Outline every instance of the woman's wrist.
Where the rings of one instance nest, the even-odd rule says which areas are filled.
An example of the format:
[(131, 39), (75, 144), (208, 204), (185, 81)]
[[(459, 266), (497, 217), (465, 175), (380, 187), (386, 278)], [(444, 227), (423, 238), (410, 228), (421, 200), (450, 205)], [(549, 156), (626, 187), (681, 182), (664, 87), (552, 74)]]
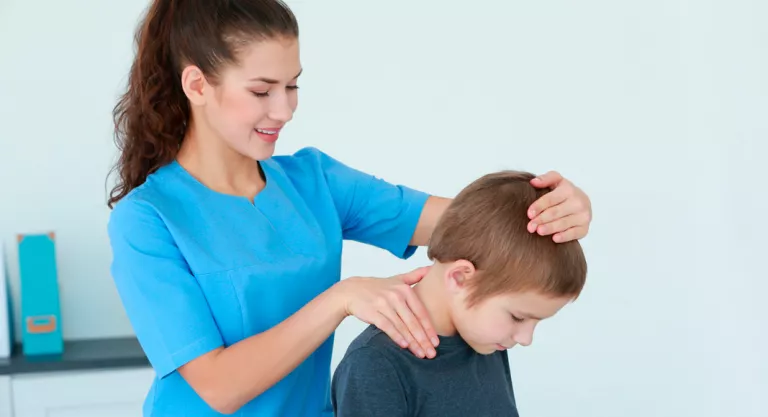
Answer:
[(352, 277), (341, 280), (336, 283), (327, 291), (331, 305), (332, 305), (333, 311), (337, 312), (343, 319), (352, 315), (349, 310), (349, 302), (352, 290), (351, 288), (353, 283), (356, 279), (356, 277)]

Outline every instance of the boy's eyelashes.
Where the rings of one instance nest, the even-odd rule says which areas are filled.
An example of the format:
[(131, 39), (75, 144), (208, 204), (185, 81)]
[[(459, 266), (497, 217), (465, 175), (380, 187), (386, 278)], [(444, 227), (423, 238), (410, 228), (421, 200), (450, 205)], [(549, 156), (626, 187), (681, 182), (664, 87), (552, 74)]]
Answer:
[(512, 319), (516, 322), (523, 322), (524, 320), (524, 318), (522, 318), (518, 317), (513, 314), (511, 314)]
[[(252, 94), (256, 96), (257, 97), (265, 97), (269, 96), (269, 91), (258, 92), (256, 91), (252, 91)], [(289, 86), (291, 85), (287, 86), (286, 87), (287, 90), (298, 90), (299, 87), (296, 85)]]

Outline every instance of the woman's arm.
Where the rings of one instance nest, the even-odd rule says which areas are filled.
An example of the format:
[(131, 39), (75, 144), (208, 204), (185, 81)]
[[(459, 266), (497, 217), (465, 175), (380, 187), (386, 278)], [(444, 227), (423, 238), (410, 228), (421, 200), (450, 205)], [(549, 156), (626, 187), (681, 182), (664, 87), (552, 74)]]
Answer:
[(334, 288), (320, 295), (294, 314), (278, 325), (262, 333), (252, 336), (226, 348), (220, 347), (189, 362), (178, 369), (181, 375), (204, 401), (215, 410), (224, 414), (231, 414), (275, 384), (293, 370), (323, 343), (334, 331), (346, 316), (338, 291)]
[[(307, 304), (297, 312), (273, 328), (243, 340), (231, 346), (218, 348), (195, 359), (180, 367), (178, 371), (203, 400), (220, 413), (231, 414), (275, 384), (293, 370), (323, 343), (335, 330), (346, 316), (354, 315), (366, 323), (375, 325), (403, 347), (410, 346), (400, 330), (411, 327), (410, 332), (418, 334), (414, 327), (422, 328), (426, 323), (405, 323), (406, 319), (399, 318), (398, 312), (411, 307), (415, 313), (420, 312), (426, 313), (420, 305), (414, 308), (414, 295), (410, 287), (427, 273), (428, 268), (419, 268), (411, 272), (386, 279), (357, 277), (342, 280)], [(434, 357), (435, 353), (433, 348), (429, 355)]]
[[(592, 218), (592, 212), (590, 199), (583, 191), (556, 172), (552, 171), (533, 179), (530, 184), (538, 188), (552, 187), (553, 191), (544, 196), (531, 205), (528, 215), (531, 220), (528, 226), (529, 233), (536, 232), (542, 236), (553, 235), (553, 240), (560, 243), (583, 238), (587, 234)], [(430, 196), (424, 206), (410, 244), (414, 246), (427, 246), (431, 235), (442, 215), (451, 203), (452, 199), (440, 197)]]
[(430, 196), (425, 203), (412, 238), (410, 242), (411, 246), (427, 246), (431, 236), (440, 218), (452, 201), (452, 199), (434, 196)]

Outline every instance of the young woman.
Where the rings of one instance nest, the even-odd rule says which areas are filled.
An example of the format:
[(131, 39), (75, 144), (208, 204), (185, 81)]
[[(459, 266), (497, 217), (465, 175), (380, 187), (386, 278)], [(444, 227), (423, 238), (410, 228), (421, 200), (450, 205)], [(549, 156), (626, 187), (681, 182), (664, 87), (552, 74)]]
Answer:
[[(244, 416), (318, 416), (330, 412), (329, 387), (333, 332), (345, 317), (353, 315), (382, 329), (394, 340), (424, 359), (434, 357), (435, 333), (423, 308), (409, 287), (425, 275), (422, 269), (386, 279), (359, 277), (340, 280), (342, 240), (349, 239), (374, 245), (404, 259), (425, 243), (450, 200), (386, 182), (345, 165), (317, 149), (307, 148), (288, 156), (273, 155), (281, 128), (290, 121), (297, 105), (297, 80), (301, 72), (297, 22), (288, 8), (277, 0), (154, 0), (136, 36), (138, 48), (127, 91), (114, 110), (121, 155), (116, 169), (120, 177), (108, 203), (112, 210), (108, 229), (113, 252), (112, 274), (129, 319), (157, 375), (145, 403), (144, 416), (215, 416), (238, 412)], [(554, 172), (533, 181), (536, 187), (555, 187), (554, 191), (531, 207), (529, 232), (550, 235), (559, 242), (583, 238), (592, 219), (588, 196)]]

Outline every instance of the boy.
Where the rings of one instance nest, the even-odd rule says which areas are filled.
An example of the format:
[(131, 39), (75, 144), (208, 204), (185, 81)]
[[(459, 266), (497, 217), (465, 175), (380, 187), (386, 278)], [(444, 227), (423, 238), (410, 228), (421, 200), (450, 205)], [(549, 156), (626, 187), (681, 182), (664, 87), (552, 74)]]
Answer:
[(534, 328), (538, 322), (552, 316), (581, 293), (586, 277), (586, 261), (579, 242), (554, 243), (551, 238), (528, 233), (526, 209), (548, 191), (534, 188), (530, 183), (534, 175), (524, 172), (504, 171), (483, 176), (461, 191), (441, 219), (431, 238), (427, 256), (435, 263), (414, 290), (425, 306), (440, 337), (437, 356), (432, 360), (419, 359), (408, 350), (400, 347), (376, 327), (370, 326), (352, 342), (334, 374), (332, 386), (332, 402), (337, 417), (360, 416), (372, 417), (433, 416), (449, 417), (518, 416), (506, 350), (518, 344), (525, 346), (531, 344)]

